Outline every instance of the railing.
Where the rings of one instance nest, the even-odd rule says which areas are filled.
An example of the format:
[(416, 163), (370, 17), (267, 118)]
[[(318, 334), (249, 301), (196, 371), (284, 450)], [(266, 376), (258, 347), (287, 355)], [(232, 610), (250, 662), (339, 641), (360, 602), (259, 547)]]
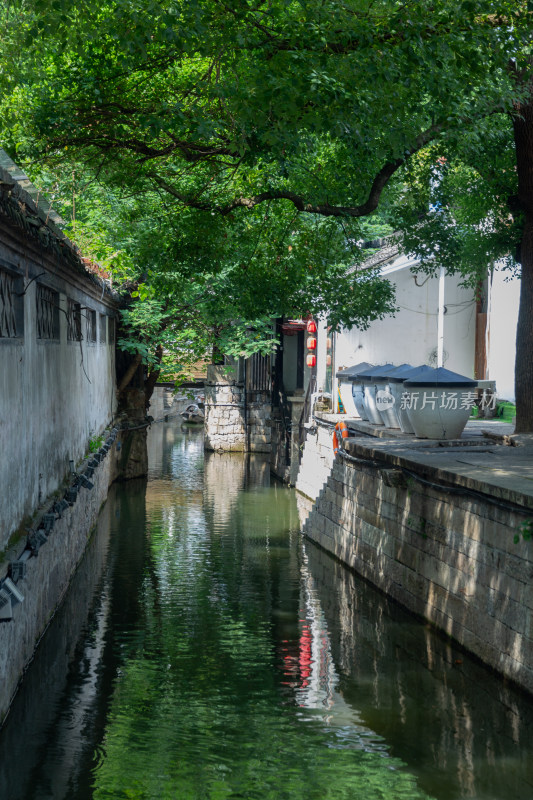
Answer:
[(247, 370), (247, 391), (259, 391), (270, 392), (272, 387), (271, 374), (271, 360), (270, 356), (266, 356), (256, 353), (248, 359)]

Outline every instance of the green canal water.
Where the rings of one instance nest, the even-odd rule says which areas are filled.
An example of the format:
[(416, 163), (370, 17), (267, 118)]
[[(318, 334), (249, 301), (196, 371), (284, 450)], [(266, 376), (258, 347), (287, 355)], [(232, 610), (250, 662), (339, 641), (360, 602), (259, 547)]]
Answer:
[(0, 800), (348, 800), (463, 800), (530, 800), (533, 796), (533, 703), (403, 611), (301, 537), (296, 494), (271, 480), (265, 459), (203, 453), (202, 432), (184, 431), (168, 422), (153, 426), (149, 442), (151, 465), (149, 481), (113, 486), (96, 531), (65, 601), (44, 638), (0, 735)]

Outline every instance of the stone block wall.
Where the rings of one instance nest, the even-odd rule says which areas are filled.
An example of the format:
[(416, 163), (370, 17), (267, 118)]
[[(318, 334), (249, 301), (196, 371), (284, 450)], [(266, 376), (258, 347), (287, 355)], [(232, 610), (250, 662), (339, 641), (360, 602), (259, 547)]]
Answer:
[(333, 464), (332, 431), (328, 428), (318, 426), (315, 431), (307, 434), (305, 445), (296, 482), (296, 489), (306, 496), (314, 500), (319, 494), (330, 474)]
[[(529, 691), (533, 690), (533, 547), (521, 537), (514, 542), (528, 516), (491, 503), (488, 499), (450, 493), (424, 485), (393, 466), (374, 467), (336, 457), (314, 504), (301, 494), (300, 507), (304, 534), (337, 557), (387, 594), (446, 633), (484, 662)], [(297, 487), (311, 497), (325, 473), (313, 469), (314, 464), (319, 465), (317, 437), (309, 437)]]
[(246, 398), (243, 384), (229, 378), (223, 367), (211, 365), (208, 369), (207, 381), (205, 385), (205, 450), (221, 452), (270, 452), (271, 440), (270, 422), (271, 412), (270, 396), (265, 392), (248, 392)]
[(271, 447), (271, 418), (272, 410), (270, 398), (270, 394), (265, 392), (248, 392), (248, 407), (249, 451), (259, 453), (270, 453)]

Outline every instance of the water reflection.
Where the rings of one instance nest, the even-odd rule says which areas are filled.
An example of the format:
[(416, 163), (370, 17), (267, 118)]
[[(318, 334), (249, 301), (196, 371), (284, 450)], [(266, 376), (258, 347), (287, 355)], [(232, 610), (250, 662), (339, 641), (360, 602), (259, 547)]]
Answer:
[(390, 744), (392, 753), (408, 763), (423, 789), (437, 797), (499, 799), (510, 797), (527, 799), (533, 797), (533, 767), (529, 754), (529, 740), (533, 722), (532, 700), (506, 684), (468, 656), (369, 587), (323, 551), (306, 542), (305, 547), (315, 595), (327, 621), (333, 659), (339, 676), (337, 688), (344, 702), (357, 709), (361, 720)]
[(531, 704), (383, 598), (310, 543), (302, 543), (295, 493), (270, 481), (267, 459), (209, 453), (204, 462), (201, 431), (182, 431), (171, 423), (154, 425), (149, 437), (150, 480), (113, 488), (92, 543), (63, 608), (52, 624), (0, 736), (0, 797), (12, 800), (197, 799), (278, 798), (314, 800), (345, 798), (485, 800), (532, 797), (528, 757)]

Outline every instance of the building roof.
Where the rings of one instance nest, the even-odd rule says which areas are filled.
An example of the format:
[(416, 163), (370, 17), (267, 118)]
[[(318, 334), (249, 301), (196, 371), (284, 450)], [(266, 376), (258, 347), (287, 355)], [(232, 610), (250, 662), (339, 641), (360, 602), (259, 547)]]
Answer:
[(83, 257), (79, 249), (64, 233), (60, 227), (66, 223), (53, 209), (46, 196), (39, 192), (19, 166), (0, 147), (0, 214), (9, 218), (10, 222), (23, 230), (33, 238), (38, 240), (40, 245), (63, 259), (71, 269), (83, 274), (89, 280), (100, 287), (110, 299), (116, 300), (117, 298), (99, 265), (89, 259)]

